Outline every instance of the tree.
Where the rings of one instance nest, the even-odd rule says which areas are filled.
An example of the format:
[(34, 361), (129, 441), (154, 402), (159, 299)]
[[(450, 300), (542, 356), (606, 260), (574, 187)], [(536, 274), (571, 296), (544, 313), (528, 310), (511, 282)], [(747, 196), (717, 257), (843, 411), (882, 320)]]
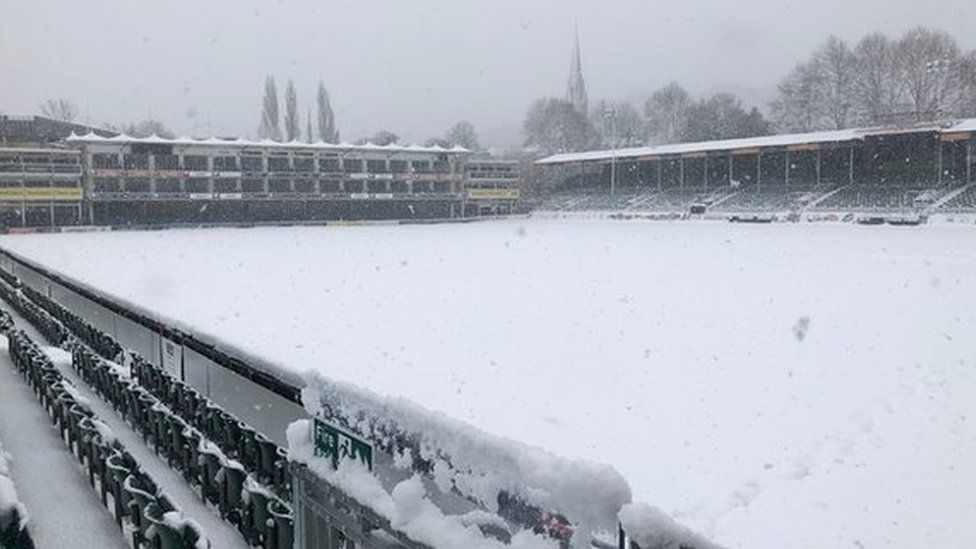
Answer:
[(57, 120), (67, 122), (72, 122), (77, 118), (79, 110), (73, 102), (63, 98), (49, 99), (40, 105), (40, 112), (45, 116)]
[(897, 57), (901, 65), (903, 77), (902, 81), (915, 121), (929, 120), (954, 115), (957, 111), (963, 98), (960, 93), (960, 51), (954, 39), (947, 33), (920, 27), (908, 31), (898, 42), (896, 46)]
[(654, 92), (646, 101), (644, 105), (644, 116), (647, 126), (646, 134), (648, 143), (656, 144), (673, 143), (679, 141), (684, 132), (685, 114), (691, 102), (689, 94), (677, 83), (673, 82)]
[(628, 102), (616, 101), (606, 101), (600, 100), (591, 115), (591, 122), (599, 134), (601, 147), (623, 147), (639, 145), (644, 142), (645, 126), (644, 122), (636, 108)]
[(822, 74), (815, 62), (807, 61), (797, 65), (778, 86), (778, 94), (776, 98), (771, 104), (772, 116), (779, 130), (786, 132), (808, 132), (823, 128), (824, 115), (822, 94), (823, 90)]
[(289, 79), (286, 87), (285, 98), (285, 105), (286, 109), (284, 122), (285, 126), (285, 137), (288, 142), (294, 141), (299, 139), (301, 135), (299, 116), (297, 112), (297, 93), (294, 86), (293, 81)]
[(265, 84), (265, 92), (261, 117), (261, 121), (258, 132), (259, 139), (270, 139), (274, 141), (282, 141), (282, 135), (279, 123), (279, 113), (276, 86), (272, 76), (267, 76)]
[(686, 112), (686, 123), (682, 141), (688, 142), (718, 140), (751, 137), (768, 134), (770, 129), (768, 123), (758, 110), (754, 108), (747, 112), (742, 106), (740, 100), (732, 94), (719, 92), (706, 100), (701, 100), (689, 106)]
[(823, 88), (820, 94), (824, 102), (823, 110), (827, 119), (825, 124), (831, 129), (841, 129), (846, 128), (853, 124), (855, 119), (855, 84), (857, 64), (854, 54), (846, 42), (830, 35), (815, 54), (816, 64), (820, 73), (820, 81)]
[(448, 143), (448, 147), (459, 146), (472, 151), (479, 151), (481, 148), (473, 124), (467, 121), (460, 121), (453, 125), (448, 131), (444, 140)]
[(147, 119), (142, 121), (128, 124), (122, 128), (122, 132), (130, 136), (140, 138), (150, 137), (154, 135), (166, 139), (172, 139), (176, 136), (171, 130), (160, 121), (153, 119)]
[(901, 93), (898, 61), (894, 46), (886, 36), (880, 33), (873, 33), (863, 38), (854, 49), (856, 69), (856, 77), (853, 84), (858, 119), (861, 124), (881, 124), (896, 108), (900, 101)]
[(318, 116), (318, 126), (319, 138), (326, 143), (338, 143), (339, 139), (339, 135), (335, 128), (334, 114), (330, 104), (329, 94), (321, 81), (319, 83), (317, 96)]
[(307, 143), (312, 143), (314, 140), (312, 130), (312, 121), (311, 110), (310, 105), (307, 109), (306, 126), (306, 139)]
[(589, 149), (597, 143), (598, 136), (586, 116), (575, 109), (572, 103), (561, 99), (551, 98), (543, 98), (535, 101), (530, 108), (523, 125), (523, 130), (526, 137), (525, 146), (537, 149), (546, 153), (569, 152)]
[(369, 138), (364, 138), (357, 140), (356, 144), (363, 145), (368, 143), (381, 146), (385, 146), (398, 143), (400, 139), (398, 135), (388, 130), (380, 130), (371, 137)]

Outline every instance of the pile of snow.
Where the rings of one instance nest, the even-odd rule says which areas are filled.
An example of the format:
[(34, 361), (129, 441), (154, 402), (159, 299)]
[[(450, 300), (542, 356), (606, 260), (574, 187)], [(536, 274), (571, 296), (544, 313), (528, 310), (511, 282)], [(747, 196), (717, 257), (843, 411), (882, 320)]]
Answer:
[(963, 546), (976, 537), (976, 461), (971, 422), (976, 415), (976, 268), (973, 227), (954, 224), (913, 227), (874, 227), (845, 224), (747, 224), (535, 219), (447, 226), (224, 229), (148, 232), (2, 236), (0, 244), (98, 289), (278, 365), (281, 375), (350, 384), (386, 399), (401, 398), (485, 432), (569, 458), (611, 465), (629, 482), (634, 500), (648, 503), (715, 542), (735, 547)]
[(619, 513), (620, 524), (626, 532), (628, 537), (642, 549), (720, 549), (718, 545), (714, 544), (683, 526), (674, 521), (671, 517), (656, 507), (641, 503), (627, 504)]
[[(330, 381), (313, 372), (308, 378), (309, 385), (303, 392), (303, 400), (311, 415), (318, 415), (324, 406), (340, 416), (343, 424), (353, 426), (359, 433), (382, 447), (393, 447), (392, 437), (408, 438), (419, 446), (419, 457), (434, 464), (434, 481), (442, 492), (456, 490), (493, 511), (497, 511), (499, 493), (504, 491), (544, 510), (553, 510), (565, 514), (584, 538), (598, 531), (611, 532), (616, 528), (617, 514), (623, 505), (631, 500), (631, 490), (626, 481), (611, 466), (563, 458), (541, 449), (492, 435), (441, 413), (434, 413), (402, 398), (384, 397), (349, 384)], [(407, 467), (405, 461), (414, 459), (409, 451), (400, 456), (400, 467)]]
[[(11, 527), (10, 521), (16, 516), (18, 520), (17, 529), (23, 529), (28, 521), (28, 515), (26, 507), (20, 500), (10, 472), (8, 462), (12, 459), (3, 449), (2, 441), (0, 441), (0, 531), (5, 531)], [(6, 344), (6, 338), (2, 339)]]
[(447, 515), (431, 501), (419, 476), (415, 475), (398, 483), (390, 493), (385, 490), (378, 479), (361, 462), (350, 460), (341, 461), (335, 470), (327, 460), (315, 458), (310, 435), (310, 420), (299, 420), (290, 425), (287, 432), (290, 459), (306, 464), (315, 474), (343, 491), (390, 522), (392, 527), (408, 536), (413, 540), (440, 549), (556, 549), (560, 546), (555, 540), (547, 539), (526, 530), (515, 533), (508, 544), (484, 535), (478, 525), (485, 522), (484, 518), (471, 515)]

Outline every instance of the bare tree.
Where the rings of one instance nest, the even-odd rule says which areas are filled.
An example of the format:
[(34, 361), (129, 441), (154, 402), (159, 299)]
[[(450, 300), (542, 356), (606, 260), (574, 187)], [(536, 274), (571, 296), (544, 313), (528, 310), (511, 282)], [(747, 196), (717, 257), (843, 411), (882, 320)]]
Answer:
[(284, 120), (286, 141), (291, 142), (299, 139), (301, 135), (300, 123), (299, 116), (297, 112), (297, 94), (293, 82), (290, 78), (287, 83), (285, 95), (285, 107), (286, 111)]
[(445, 137), (445, 141), (451, 146), (459, 146), (472, 151), (479, 151), (481, 148), (474, 126), (469, 121), (460, 121), (453, 125), (448, 131)]
[(845, 129), (854, 123), (856, 103), (855, 98), (855, 81), (857, 73), (857, 63), (853, 52), (846, 42), (830, 35), (815, 54), (815, 62), (820, 75), (818, 80), (823, 87), (819, 95), (823, 102), (822, 110), (827, 119), (824, 125), (832, 129)]
[(592, 125), (598, 130), (602, 147), (635, 146), (644, 142), (645, 132), (645, 124), (638, 111), (632, 104), (624, 101), (610, 101), (600, 100), (591, 114)]
[(49, 99), (40, 105), (40, 111), (43, 115), (56, 120), (67, 122), (73, 122), (78, 116), (79, 110), (73, 102), (63, 98)]
[(809, 61), (797, 65), (778, 86), (778, 93), (776, 99), (771, 103), (772, 117), (778, 129), (785, 132), (806, 132), (822, 129), (825, 113), (823, 109), (824, 101), (822, 96), (823, 90), (823, 75), (817, 63)]
[(336, 130), (335, 125), (334, 113), (331, 106), (329, 95), (323, 83), (319, 82), (317, 97), (318, 115), (318, 126), (319, 138), (326, 143), (337, 143), (339, 140), (339, 136)]
[(699, 101), (689, 106), (686, 112), (686, 121), (682, 141), (689, 142), (741, 138), (770, 134), (770, 125), (756, 108), (747, 111), (743, 108), (741, 102), (735, 95), (728, 93), (717, 93), (707, 99)]
[(679, 140), (683, 132), (686, 111), (691, 103), (690, 95), (677, 83), (673, 82), (654, 92), (646, 101), (644, 105), (644, 115), (647, 126), (647, 141), (652, 144), (671, 143)]
[(909, 31), (897, 43), (897, 55), (903, 69), (902, 80), (915, 121), (929, 120), (955, 114), (962, 99), (960, 92), (960, 52), (955, 40), (947, 33), (919, 27)]
[(154, 119), (148, 119), (142, 121), (128, 124), (123, 127), (122, 132), (133, 137), (143, 138), (152, 136), (156, 136), (168, 139), (174, 138), (175, 134), (166, 125), (159, 121)]
[(553, 98), (542, 98), (533, 103), (527, 114), (523, 127), (526, 138), (525, 146), (547, 153), (568, 152), (590, 149), (598, 142), (598, 136), (586, 116), (577, 110), (571, 102)]
[(880, 33), (873, 33), (863, 38), (857, 45), (854, 51), (857, 75), (854, 81), (854, 90), (859, 122), (869, 124), (881, 124), (890, 113), (894, 112), (901, 100), (900, 69), (894, 45), (886, 36)]
[(262, 139), (270, 139), (276, 141), (281, 141), (282, 135), (279, 123), (279, 112), (276, 86), (272, 76), (267, 76), (265, 84), (265, 93), (263, 99), (263, 105), (258, 135)]

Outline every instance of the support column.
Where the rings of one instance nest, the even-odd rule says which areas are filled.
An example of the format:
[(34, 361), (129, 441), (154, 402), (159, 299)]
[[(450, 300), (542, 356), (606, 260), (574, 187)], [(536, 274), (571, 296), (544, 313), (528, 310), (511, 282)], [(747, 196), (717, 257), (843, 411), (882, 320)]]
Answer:
[(733, 167), (733, 156), (730, 151), (728, 155), (728, 185), (730, 188), (732, 183)]
[(852, 142), (849, 151), (849, 185), (853, 185), (854, 179), (854, 146)]
[(762, 163), (762, 150), (761, 148), (757, 154), (756, 167), (757, 171), (756, 186), (757, 191), (761, 191), (762, 179), (762, 169), (761, 171)]
[(966, 178), (967, 184), (972, 183), (972, 144), (973, 140), (971, 135), (969, 140), (967, 140), (966, 172)]
[(938, 146), (937, 167), (938, 171), (937, 178), (937, 182), (941, 187), (943, 175), (943, 142), (940, 137), (938, 141)]
[(785, 159), (784, 163), (785, 169), (785, 187), (788, 192), (789, 189), (789, 184), (790, 162), (790, 153), (789, 149), (785, 149)]
[(821, 172), (822, 152), (820, 148), (818, 148), (816, 158), (816, 187), (819, 188), (821, 184)]
[(709, 160), (707, 153), (704, 157), (705, 170), (704, 175), (704, 184), (705, 192), (709, 191), (708, 190), (710, 165)]
[(679, 190), (683, 191), (684, 187), (684, 156), (679, 157)]

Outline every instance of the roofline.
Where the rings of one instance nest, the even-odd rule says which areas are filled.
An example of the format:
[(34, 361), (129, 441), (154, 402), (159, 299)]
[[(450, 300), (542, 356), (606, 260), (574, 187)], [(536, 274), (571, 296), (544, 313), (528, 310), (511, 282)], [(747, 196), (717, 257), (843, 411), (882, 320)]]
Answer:
[(438, 146), (426, 147), (415, 145), (377, 145), (369, 143), (365, 145), (357, 145), (345, 143), (335, 144), (320, 141), (313, 143), (295, 141), (289, 142), (279, 142), (268, 140), (255, 141), (240, 139), (221, 139), (213, 137), (206, 139), (198, 139), (186, 137), (171, 139), (154, 136), (142, 138), (134, 137), (123, 134), (113, 137), (103, 137), (90, 133), (83, 136), (72, 134), (64, 140), (69, 144), (115, 144), (122, 145), (137, 144), (183, 146), (208, 146), (219, 147), (266, 148), (368, 152), (384, 152), (474, 154), (469, 150), (458, 146), (450, 149)]
[(769, 147), (786, 147), (828, 143), (838, 143), (859, 141), (871, 136), (928, 132), (945, 133), (976, 131), (976, 119), (964, 119), (943, 123), (927, 123), (908, 126), (880, 126), (795, 134), (782, 134), (725, 140), (720, 140), (604, 150), (554, 154), (535, 161), (536, 165), (545, 165), (617, 159), (628, 159), (652, 156), (679, 156), (689, 154), (713, 152), (731, 152), (736, 150)]

